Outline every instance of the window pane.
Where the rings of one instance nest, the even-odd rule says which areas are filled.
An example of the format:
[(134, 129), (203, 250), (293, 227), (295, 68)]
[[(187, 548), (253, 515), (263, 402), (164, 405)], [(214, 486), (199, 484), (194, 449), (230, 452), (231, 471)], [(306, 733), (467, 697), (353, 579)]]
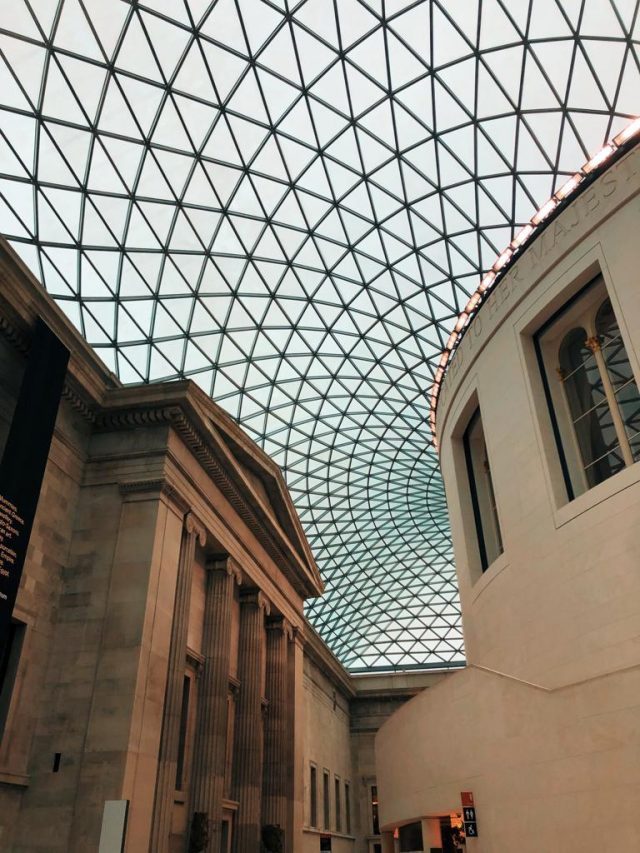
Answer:
[(351, 813), (350, 792), (350, 788), (349, 784), (345, 783), (345, 811), (346, 831), (349, 835), (351, 832)]
[(183, 791), (187, 735), (189, 711), (190, 689), (191, 682), (189, 677), (185, 675), (183, 683), (183, 691), (182, 695), (178, 750), (176, 773), (176, 781), (175, 786), (177, 790)]
[(629, 438), (640, 431), (640, 394), (637, 386), (633, 380), (619, 390), (616, 395), (621, 416), (625, 426), (626, 433)]
[(417, 822), (400, 827), (399, 832), (399, 847), (400, 851), (416, 851), (423, 850), (423, 845), (422, 828), (421, 823)]
[(562, 378), (571, 416), (574, 421), (602, 401), (605, 397), (602, 381), (594, 354), (586, 345), (587, 335), (584, 329), (578, 328), (571, 331), (564, 339), (560, 349), (560, 366)]
[(371, 802), (372, 824), (372, 829), (373, 835), (380, 835), (379, 824), (378, 799), (377, 792), (377, 786), (371, 786)]
[(310, 825), (314, 827), (317, 826), (317, 772), (315, 767), (311, 766), (310, 769)]
[(503, 552), (503, 547), (491, 472), (488, 457), (480, 411), (476, 410), (469, 423), (464, 436), (464, 442), (471, 495), (476, 523), (481, 564), (483, 571)]
[(600, 336), (603, 348), (615, 339), (619, 337), (619, 328), (610, 299), (606, 298), (603, 302), (597, 312), (595, 324), (597, 334)]
[(624, 468), (625, 464), (621, 451), (619, 448), (598, 460), (585, 470), (590, 487), (596, 485)]
[(330, 829), (330, 798), (329, 773), (324, 771), (323, 778), (323, 807), (324, 829)]
[(637, 461), (640, 459), (640, 432), (629, 438), (631, 452), (634, 460)]
[[(587, 468), (605, 455), (619, 444), (619, 439), (612, 421), (611, 414), (608, 403), (604, 402), (584, 415), (575, 422), (575, 428), (581, 455), (583, 467)], [(611, 476), (603, 471), (602, 479)]]
[[(544, 327), (536, 337), (547, 381), (546, 394), (552, 409), (553, 423), (569, 494), (572, 498), (608, 478), (635, 459), (638, 452), (635, 440), (632, 447), (629, 440), (640, 432), (640, 397), (617, 321), (602, 278), (600, 275)], [(560, 384), (554, 377), (555, 372), (560, 376)]]
[(633, 379), (633, 375), (622, 339), (618, 337), (605, 345), (604, 344), (602, 350), (603, 356), (607, 369), (609, 377), (614, 388), (620, 387), (626, 384), (629, 380)]

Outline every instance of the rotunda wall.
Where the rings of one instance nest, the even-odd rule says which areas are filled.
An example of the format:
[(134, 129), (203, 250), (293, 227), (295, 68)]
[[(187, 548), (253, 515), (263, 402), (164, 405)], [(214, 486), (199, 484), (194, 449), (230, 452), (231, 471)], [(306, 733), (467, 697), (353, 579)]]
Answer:
[[(635, 380), (640, 380), (640, 199), (640, 149), (633, 150), (588, 187), (537, 238), (498, 285), (472, 321), (449, 367), (439, 403), (437, 424), (461, 597), (468, 661), (552, 688), (637, 664), (640, 607), (640, 465), (634, 463), (570, 500), (534, 340), (538, 332), (560, 308), (570, 303), (595, 276), (601, 274), (618, 321)], [(463, 436), (475, 408), (480, 409), (504, 552), (482, 570)]]

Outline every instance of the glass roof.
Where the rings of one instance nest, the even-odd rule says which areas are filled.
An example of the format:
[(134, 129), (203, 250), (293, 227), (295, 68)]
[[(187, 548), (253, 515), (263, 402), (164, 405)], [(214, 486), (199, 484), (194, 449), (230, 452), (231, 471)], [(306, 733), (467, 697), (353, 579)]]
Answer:
[(313, 624), (348, 669), (450, 666), (465, 660), (444, 492), (428, 427), (429, 392), (442, 348), (481, 275), (541, 202), (639, 109), (638, 0), (300, 0), (151, 0), (134, 4), (101, 0), (12, 0), (0, 12), (0, 228), (107, 364), (127, 383), (189, 376), (214, 397), (282, 467), (328, 589), (307, 611)]

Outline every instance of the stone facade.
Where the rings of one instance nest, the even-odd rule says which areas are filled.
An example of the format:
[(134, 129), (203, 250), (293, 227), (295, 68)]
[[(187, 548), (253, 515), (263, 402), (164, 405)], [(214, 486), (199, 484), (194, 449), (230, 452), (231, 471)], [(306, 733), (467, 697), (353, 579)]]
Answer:
[(4, 443), (36, 319), (40, 315), (73, 353), (15, 612), (23, 640), (15, 677), (5, 678), (7, 705), (0, 749), (0, 850), (15, 853), (82, 853), (99, 848), (105, 801), (129, 801), (125, 849), (139, 853), (172, 853), (202, 849), (240, 853), (259, 851), (264, 822), (277, 824), (287, 853), (300, 849), (303, 805), (302, 703), (302, 649), (306, 627), (302, 611), (304, 599), (320, 594), (323, 585), (279, 470), (206, 395), (190, 382), (124, 388), (103, 366), (4, 243), (0, 251), (0, 440)]
[[(329, 843), (334, 853), (375, 853), (381, 838), (372, 831), (372, 790), (377, 785), (372, 741), (380, 724), (405, 701), (443, 676), (424, 674), (351, 677), (302, 617), (303, 600), (319, 593), (323, 586), (279, 470), (205, 394), (189, 381), (124, 388), (83, 341), (6, 244), (0, 242), (0, 453), (8, 432), (36, 317), (41, 317), (73, 352), (14, 615), (23, 632), (15, 677), (5, 677), (0, 704), (0, 853), (86, 853), (99, 850), (106, 801), (128, 801), (125, 853), (258, 853), (265, 825), (276, 845), (284, 837), (284, 853), (317, 853)], [(318, 819), (310, 824), (309, 767), (318, 767)], [(328, 826), (323, 823), (323, 772), (328, 772)]]
[[(349, 675), (314, 631), (307, 627), (304, 663), (304, 829), (300, 853), (318, 853), (322, 849), (329, 849), (334, 853), (378, 853), (383, 837), (376, 831), (375, 810), (377, 779), (374, 750), (375, 735), (382, 724), (412, 697), (451, 676), (445, 672), (416, 672)], [(312, 806), (312, 785), (316, 785), (315, 810)]]

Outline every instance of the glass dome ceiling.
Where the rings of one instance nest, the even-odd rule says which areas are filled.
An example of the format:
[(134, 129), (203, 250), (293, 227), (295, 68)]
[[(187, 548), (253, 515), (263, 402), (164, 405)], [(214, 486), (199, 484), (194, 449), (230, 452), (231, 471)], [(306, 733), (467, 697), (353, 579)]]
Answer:
[(521, 224), (595, 150), (639, 111), (638, 0), (319, 0), (154, 0), (132, 3), (98, 0), (13, 0), (0, 13), (0, 228), (99, 354), (125, 383), (189, 376), (211, 394), (282, 467), (327, 585), (326, 595), (309, 606), (309, 618), (342, 662), (351, 670), (456, 665), (465, 660), (444, 493), (428, 426), (429, 392), (442, 347), (470, 293)]

